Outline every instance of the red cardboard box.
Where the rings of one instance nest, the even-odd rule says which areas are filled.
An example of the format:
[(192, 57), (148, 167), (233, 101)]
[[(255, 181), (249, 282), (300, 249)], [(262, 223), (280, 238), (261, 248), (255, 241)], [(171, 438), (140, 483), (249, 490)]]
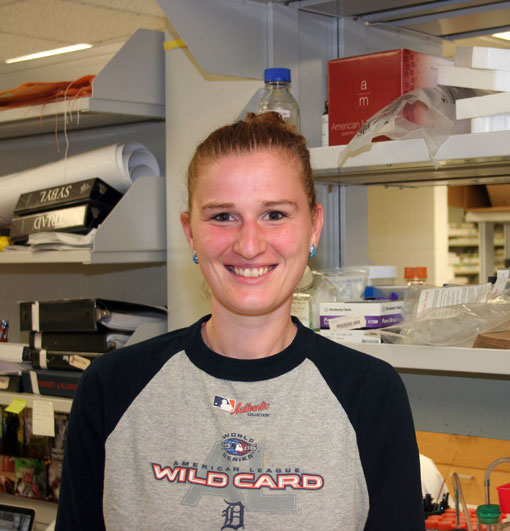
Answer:
[(347, 144), (354, 137), (357, 130), (374, 114), (400, 96), (417, 88), (433, 86), (437, 85), (438, 65), (450, 63), (443, 58), (403, 49), (389, 51), (337, 59), (328, 62), (329, 120), (329, 145), (340, 145)]

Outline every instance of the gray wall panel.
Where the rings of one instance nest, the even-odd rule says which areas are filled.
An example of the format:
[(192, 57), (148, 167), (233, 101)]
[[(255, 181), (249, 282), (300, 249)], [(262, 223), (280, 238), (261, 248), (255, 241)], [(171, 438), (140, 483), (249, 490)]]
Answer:
[(485, 378), (469, 375), (417, 373), (408, 371), (399, 371), (408, 392), (416, 428), (418, 430), (510, 440), (510, 410), (509, 406), (510, 386), (510, 379), (496, 378)]

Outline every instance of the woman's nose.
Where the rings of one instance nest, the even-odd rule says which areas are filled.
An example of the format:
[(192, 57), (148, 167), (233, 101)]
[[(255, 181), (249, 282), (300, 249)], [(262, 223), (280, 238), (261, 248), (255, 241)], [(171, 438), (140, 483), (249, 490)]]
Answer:
[(254, 221), (246, 221), (245, 219), (239, 229), (235, 239), (233, 248), (236, 253), (246, 259), (252, 259), (266, 251), (267, 243), (264, 234), (264, 230)]

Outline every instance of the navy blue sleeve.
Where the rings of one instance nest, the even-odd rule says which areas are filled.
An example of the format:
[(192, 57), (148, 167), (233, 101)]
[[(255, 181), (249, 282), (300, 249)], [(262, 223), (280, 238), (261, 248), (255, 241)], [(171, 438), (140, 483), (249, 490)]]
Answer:
[(56, 531), (100, 531), (105, 529), (103, 513), (103, 493), (106, 440), (134, 399), (166, 361), (182, 348), (182, 331), (178, 330), (137, 344), (104, 354), (91, 364), (81, 377), (71, 411), (67, 434), (57, 516)]
[(67, 432), (61, 485), (59, 497), (56, 527), (56, 531), (104, 530), (105, 526), (103, 517), (102, 506), (104, 467), (105, 454), (104, 450), (105, 432), (104, 412), (102, 390), (95, 371), (87, 371), (82, 375), (76, 396), (74, 399)]
[(394, 368), (385, 362), (317, 336), (317, 348), (312, 358), (346, 412), (356, 433), (359, 452), (368, 489), (370, 508), (364, 531), (423, 531), (425, 528), (420, 476), (419, 457), (413, 420), (407, 395), (403, 382)]

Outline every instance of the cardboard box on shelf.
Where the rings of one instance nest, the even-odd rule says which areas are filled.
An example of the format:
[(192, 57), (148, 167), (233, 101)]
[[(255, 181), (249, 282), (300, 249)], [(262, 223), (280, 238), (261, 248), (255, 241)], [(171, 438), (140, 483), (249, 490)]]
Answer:
[(483, 208), (491, 206), (489, 196), (485, 185), (464, 185), (460, 186), (448, 186), (448, 206), (457, 207), (466, 210), (474, 208)]
[(490, 185), (486, 185), (487, 190), (490, 200), (490, 205), (494, 207), (506, 206), (510, 206), (510, 184), (492, 184)]
[(397, 49), (388, 51), (336, 59), (328, 62), (329, 120), (329, 145), (345, 145), (355, 136), (358, 129), (374, 114), (400, 96), (417, 88), (436, 86), (439, 64), (451, 64), (450, 60), (405, 49)]
[(403, 320), (403, 309), (404, 301), (361, 301), (357, 302), (320, 303), (320, 329), (326, 329), (339, 330), (336, 325), (341, 319), (342, 323), (340, 329), (360, 329), (381, 328), (397, 324)]
[(510, 348), (510, 333), (509, 329), (504, 331), (483, 333), (477, 335), (472, 348), (508, 349)]

